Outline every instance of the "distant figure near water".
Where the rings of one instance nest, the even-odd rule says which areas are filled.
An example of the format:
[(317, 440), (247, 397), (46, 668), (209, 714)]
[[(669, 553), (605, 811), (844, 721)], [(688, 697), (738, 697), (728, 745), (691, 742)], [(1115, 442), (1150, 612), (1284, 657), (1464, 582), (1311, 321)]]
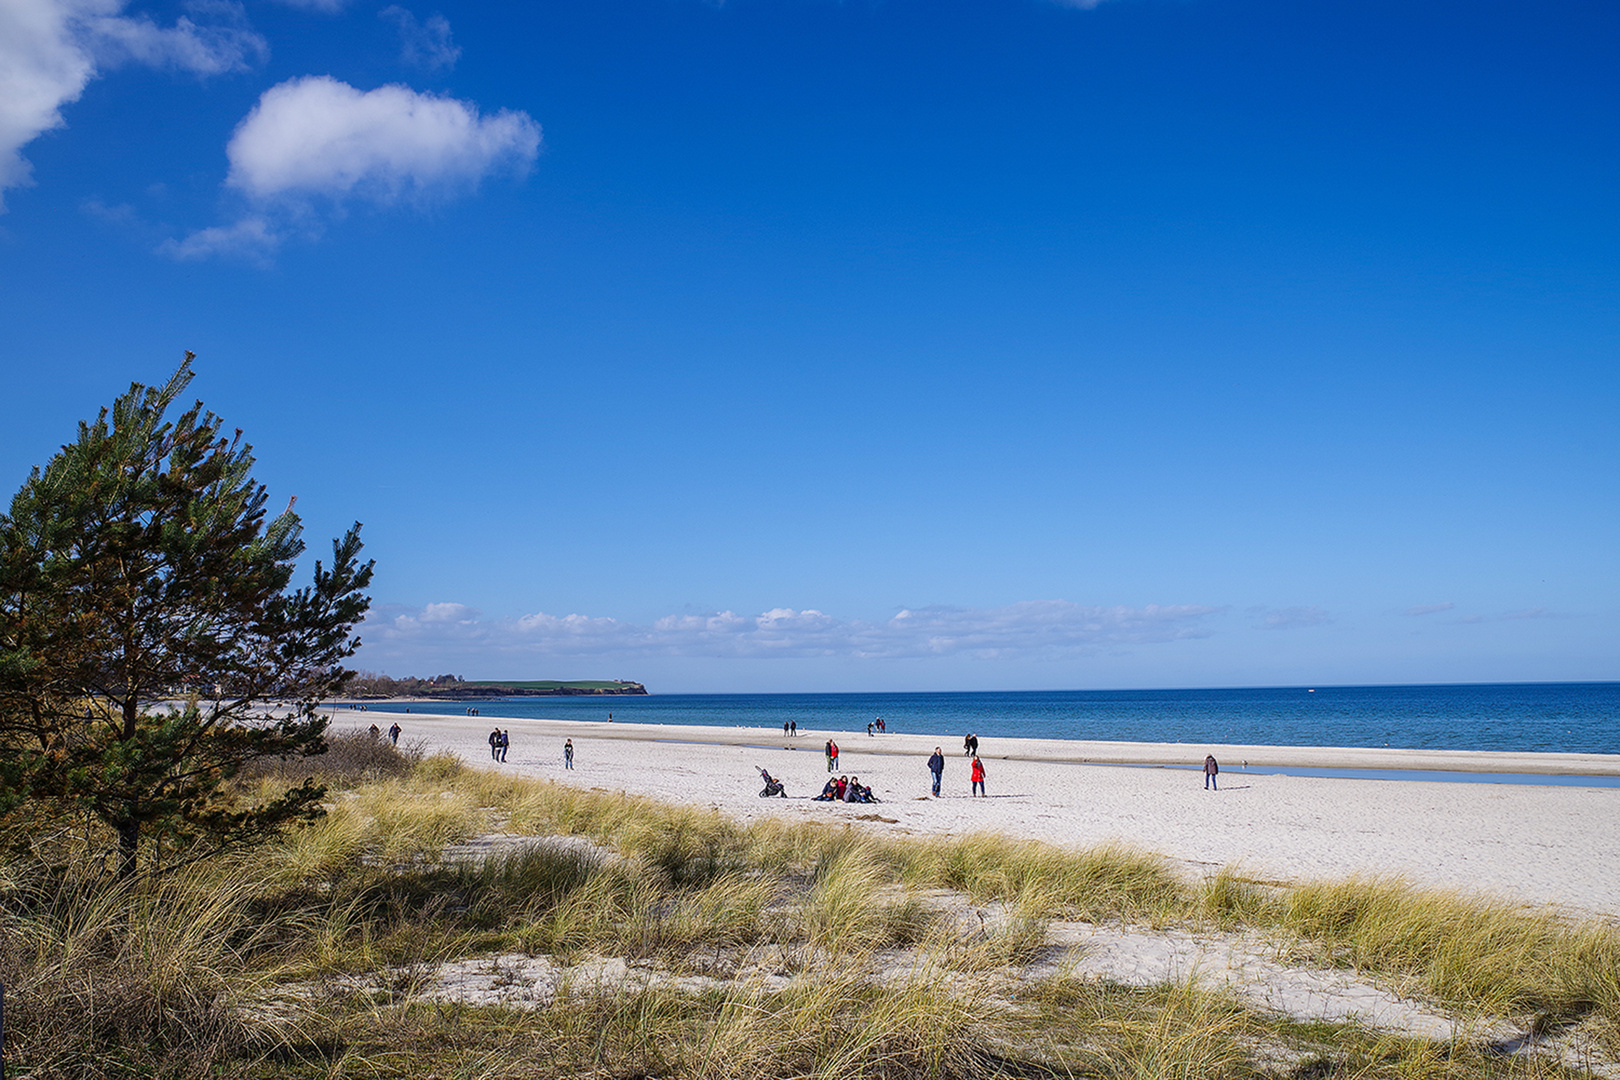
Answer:
[(978, 751), (979, 743), (976, 734), (970, 733), (964, 738), (964, 756), (976, 756)]
[(572, 770), (574, 766), (574, 747), (570, 738), (565, 740), (565, 744), (563, 749), (565, 769)]
[(1213, 755), (1207, 755), (1204, 762), (1203, 770), (1205, 778), (1205, 790), (1218, 789), (1216, 778), (1219, 771), (1219, 766)]
[(826, 744), (825, 751), (827, 762), (827, 770), (830, 774), (836, 770), (839, 753), (839, 749), (836, 743), (829, 739)]

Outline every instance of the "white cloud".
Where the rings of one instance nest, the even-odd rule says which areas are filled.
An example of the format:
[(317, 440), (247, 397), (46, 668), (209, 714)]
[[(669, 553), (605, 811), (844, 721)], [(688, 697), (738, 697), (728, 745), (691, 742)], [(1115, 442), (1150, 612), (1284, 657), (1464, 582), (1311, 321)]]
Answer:
[(401, 58), (403, 62), (430, 70), (452, 68), (461, 55), (461, 49), (453, 44), (450, 25), (441, 14), (433, 14), (420, 23), (412, 12), (397, 5), (391, 5), (379, 11), (379, 17), (394, 22), (401, 39)]
[(1434, 604), (1416, 605), (1405, 610), (1404, 614), (1408, 616), (1421, 616), (1454, 610), (1455, 604), (1449, 601)]
[(3, 0), (0, 4), (0, 212), (4, 212), (3, 191), (32, 184), (32, 168), (20, 150), (43, 133), (64, 126), (61, 108), (77, 100), (102, 68), (126, 61), (208, 76), (242, 68), (267, 55), (267, 44), (248, 27), (240, 4), (204, 1), (189, 8), (201, 23), (183, 15), (172, 28), (161, 27), (146, 17), (122, 17), (123, 0)]
[(279, 0), (284, 6), (325, 14), (336, 14), (342, 11), (348, 4), (348, 0)]
[(1092, 653), (1123, 646), (1166, 642), (1208, 636), (1202, 622), (1217, 609), (1195, 605), (1149, 606), (1139, 608), (1086, 606), (1064, 601), (1031, 601), (990, 609), (934, 607), (904, 610), (886, 621), (842, 620), (815, 609), (776, 608), (751, 617), (728, 611), (702, 615), (670, 615), (643, 626), (602, 616), (533, 614), (514, 620), (484, 620), (460, 604), (435, 604), (419, 611), (375, 612), (362, 631), (372, 653), (428, 647), (445, 652), (473, 651), (488, 656), (692, 657), (741, 659), (839, 657), (866, 659), (911, 659), (950, 656), (986, 659)]
[(524, 173), (536, 157), (540, 141), (540, 126), (525, 113), (506, 110), (482, 117), (474, 104), (389, 84), (367, 93), (328, 76), (310, 76), (287, 81), (269, 89), (237, 128), (226, 150), (230, 165), (227, 184), (254, 199), (357, 196), (379, 203), (468, 189), (498, 170)]
[(246, 196), (252, 209), (236, 224), (205, 229), (180, 240), (167, 240), (158, 250), (175, 258), (201, 258), (217, 254), (266, 259), (297, 227), (311, 237), (319, 232), (323, 218), (317, 203), (335, 215), (352, 199), (386, 207), (403, 201), (421, 203), (471, 190), (486, 177), (499, 172), (526, 173), (538, 154), (541, 127), (524, 112), (505, 110), (486, 116), (472, 103), (391, 84), (366, 92), (325, 75), (291, 79), (267, 90), (233, 134), (226, 151), (230, 166), (225, 184)]

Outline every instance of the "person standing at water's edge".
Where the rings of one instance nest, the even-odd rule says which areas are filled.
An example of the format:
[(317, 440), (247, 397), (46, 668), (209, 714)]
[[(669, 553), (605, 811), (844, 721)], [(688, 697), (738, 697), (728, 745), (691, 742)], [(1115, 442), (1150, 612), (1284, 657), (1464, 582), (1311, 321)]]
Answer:
[(563, 750), (565, 769), (572, 770), (574, 766), (574, 748), (570, 737), (565, 742)]
[(1205, 790), (1218, 789), (1216, 778), (1219, 771), (1219, 766), (1213, 755), (1207, 755), (1203, 767), (1205, 779)]
[(829, 739), (826, 744), (825, 751), (827, 762), (827, 771), (830, 773), (834, 772), (836, 768), (839, 751), (836, 743)]
[(932, 775), (932, 793), (935, 798), (940, 796), (943, 769), (945, 762), (941, 748), (936, 746), (933, 754), (928, 760), (928, 767)]
[(970, 780), (970, 797), (975, 794), (986, 797), (984, 785), (985, 777), (985, 771), (980, 758), (975, 755), (971, 763)]
[(976, 734), (970, 733), (964, 738), (964, 756), (976, 756), (979, 744)]

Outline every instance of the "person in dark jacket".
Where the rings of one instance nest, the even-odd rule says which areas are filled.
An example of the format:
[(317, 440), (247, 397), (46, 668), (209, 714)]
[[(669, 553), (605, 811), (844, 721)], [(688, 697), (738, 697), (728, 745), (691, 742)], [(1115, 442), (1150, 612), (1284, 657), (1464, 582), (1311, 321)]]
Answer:
[(940, 797), (942, 777), (945, 761), (941, 747), (936, 747), (932, 755), (928, 760), (928, 768), (932, 775), (932, 793), (934, 797)]
[(779, 796), (785, 798), (785, 789), (783, 784), (774, 778), (763, 768), (758, 769), (765, 786), (760, 793), (761, 798)]
[(1213, 755), (1207, 755), (1204, 762), (1205, 790), (1213, 789), (1218, 790), (1218, 785), (1216, 778), (1219, 771), (1219, 766)]

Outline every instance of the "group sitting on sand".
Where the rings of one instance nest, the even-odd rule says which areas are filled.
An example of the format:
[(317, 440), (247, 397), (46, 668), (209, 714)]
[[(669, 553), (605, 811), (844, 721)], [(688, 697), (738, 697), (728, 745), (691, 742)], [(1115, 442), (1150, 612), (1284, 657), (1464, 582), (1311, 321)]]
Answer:
[(839, 801), (851, 803), (875, 803), (879, 802), (869, 786), (860, 785), (858, 777), (847, 778), (840, 776), (835, 779), (829, 779), (820, 794), (815, 797), (815, 801)]

